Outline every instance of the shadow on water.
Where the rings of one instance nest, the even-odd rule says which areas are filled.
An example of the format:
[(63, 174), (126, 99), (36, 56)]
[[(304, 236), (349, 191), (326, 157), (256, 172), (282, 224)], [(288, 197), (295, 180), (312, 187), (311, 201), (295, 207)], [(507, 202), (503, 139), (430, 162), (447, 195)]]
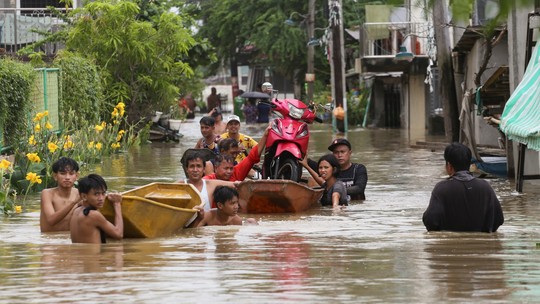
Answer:
[[(298, 214), (249, 214), (260, 221), (259, 226), (213, 227), (185, 230), (173, 237), (153, 239), (129, 239), (100, 246), (71, 244), (68, 233), (39, 233), (39, 196), (35, 196), (24, 213), (0, 219), (0, 280), (2, 284), (2, 302), (130, 302), (169, 302), (208, 303), (301, 302), (319, 303), (329, 301), (343, 303), (382, 302), (536, 302), (540, 294), (540, 250), (536, 248), (536, 242), (540, 242), (540, 226), (537, 219), (540, 209), (538, 190), (516, 196), (511, 182), (504, 179), (489, 179), (501, 200), (505, 216), (505, 223), (496, 234), (427, 233), (421, 220), (434, 185), (445, 177), (443, 153), (409, 148), (405, 131), (352, 129), (347, 136), (353, 146), (353, 160), (367, 165), (369, 179), (365, 202), (354, 202), (344, 211), (317, 208)], [(105, 176), (111, 190), (124, 191), (153, 181), (172, 182), (185, 177), (179, 162), (184, 151), (194, 146), (199, 134), (197, 119), (181, 126), (184, 136), (179, 143), (155, 143), (104, 159), (101, 165), (95, 167), (95, 172)], [(315, 159), (329, 152), (327, 148), (333, 137), (327, 125), (314, 125), (308, 154)], [(264, 125), (242, 126), (242, 131), (258, 139), (264, 130)]]

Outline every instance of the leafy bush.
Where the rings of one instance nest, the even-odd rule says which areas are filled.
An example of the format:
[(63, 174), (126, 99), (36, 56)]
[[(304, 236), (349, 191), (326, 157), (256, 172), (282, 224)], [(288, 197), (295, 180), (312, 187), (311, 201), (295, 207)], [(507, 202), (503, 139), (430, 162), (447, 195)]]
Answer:
[(26, 114), (31, 112), (32, 105), (30, 97), (31, 89), (36, 75), (33, 69), (30, 65), (19, 62), (9, 59), (0, 59), (0, 131), (4, 136), (5, 145), (14, 144), (16, 140), (23, 137), (26, 130), (27, 119)]
[[(95, 122), (99, 121), (99, 111), (103, 97), (103, 91), (96, 65), (91, 61), (70, 52), (63, 52), (55, 59), (55, 63), (61, 70), (61, 75), (62, 93), (59, 112), (66, 113), (71, 110), (76, 110), (78, 114), (78, 119), (74, 122), (76, 126), (81, 124), (84, 121), (88, 121)], [(104, 107), (105, 111), (108, 108)]]

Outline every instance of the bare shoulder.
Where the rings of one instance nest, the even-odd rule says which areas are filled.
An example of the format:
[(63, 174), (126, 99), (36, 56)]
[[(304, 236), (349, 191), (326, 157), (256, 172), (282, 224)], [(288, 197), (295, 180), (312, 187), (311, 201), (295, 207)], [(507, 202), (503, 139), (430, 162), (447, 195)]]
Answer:
[(41, 193), (41, 198), (43, 199), (45, 197), (52, 197), (56, 189), (56, 187), (52, 188), (43, 189)]

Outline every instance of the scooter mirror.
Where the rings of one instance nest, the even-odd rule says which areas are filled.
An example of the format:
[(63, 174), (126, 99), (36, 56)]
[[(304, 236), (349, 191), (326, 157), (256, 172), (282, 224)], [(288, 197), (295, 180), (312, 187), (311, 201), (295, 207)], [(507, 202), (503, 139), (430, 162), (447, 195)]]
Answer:
[(264, 82), (261, 86), (261, 90), (264, 94), (265, 93), (271, 94), (273, 90), (273, 88), (272, 84), (268, 82)]

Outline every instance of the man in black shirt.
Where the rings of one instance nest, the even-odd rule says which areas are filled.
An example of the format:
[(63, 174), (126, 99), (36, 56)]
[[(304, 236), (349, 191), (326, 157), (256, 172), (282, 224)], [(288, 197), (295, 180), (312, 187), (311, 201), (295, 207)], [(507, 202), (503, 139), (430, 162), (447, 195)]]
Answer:
[(484, 180), (475, 178), (469, 171), (472, 154), (469, 148), (459, 143), (453, 143), (445, 148), (444, 156), (446, 163), (446, 171), (450, 177), (446, 180), (437, 183), (432, 193), (429, 205), (423, 215), (423, 222), (428, 231), (438, 231), (442, 230), (453, 231), (486, 232), (495, 232), (504, 221), (504, 217), (500, 203), (492, 187)]
[(345, 184), (348, 196), (349, 194), (351, 200), (365, 200), (365, 195), (364, 193), (368, 179), (366, 167), (364, 165), (357, 163), (352, 163), (350, 159), (351, 159), (352, 150), (350, 142), (347, 139), (339, 138), (332, 141), (332, 143), (328, 148), (338, 160), (341, 169), (337, 177), (340, 180)]

